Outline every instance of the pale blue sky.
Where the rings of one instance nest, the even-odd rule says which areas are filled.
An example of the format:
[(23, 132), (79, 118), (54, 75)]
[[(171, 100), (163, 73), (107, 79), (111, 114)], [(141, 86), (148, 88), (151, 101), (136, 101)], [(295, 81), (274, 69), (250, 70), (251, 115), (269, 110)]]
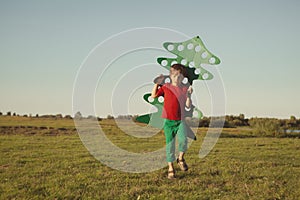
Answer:
[[(222, 63), (218, 66), (226, 88), (226, 114), (235, 114), (244, 113), (247, 117), (260, 116), (288, 118), (292, 115), (300, 118), (300, 81), (299, 77), (300, 69), (298, 58), (300, 42), (300, 27), (299, 23), (300, 15), (300, 2), (295, 0), (281, 1), (277, 0), (257, 1), (232, 1), (107, 1), (0, 1), (0, 91), (1, 95), (0, 104), (0, 112), (13, 111), (21, 114), (72, 113), (72, 94), (74, 81), (79, 67), (90, 51), (98, 44), (112, 35), (128, 29), (143, 27), (158, 27), (174, 29), (192, 37), (199, 35), (209, 49), (221, 59)], [(103, 112), (98, 115), (105, 116), (110, 113)], [(205, 114), (210, 115), (203, 107)], [(148, 55), (154, 57), (152, 53)]]

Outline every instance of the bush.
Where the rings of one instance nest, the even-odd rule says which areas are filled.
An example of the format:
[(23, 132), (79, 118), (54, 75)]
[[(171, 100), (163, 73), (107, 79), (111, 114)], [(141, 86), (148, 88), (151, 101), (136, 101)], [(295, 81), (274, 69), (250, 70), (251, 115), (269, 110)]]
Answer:
[(52, 119), (56, 118), (56, 115), (42, 115), (38, 117), (43, 118), (52, 118), (50, 119), (54, 118)]
[(79, 111), (74, 115), (74, 119), (82, 119), (82, 115)]
[(255, 135), (262, 136), (283, 136), (285, 133), (281, 127), (280, 121), (278, 119), (270, 118), (251, 118), (249, 121), (250, 127), (254, 128), (253, 129), (252, 133)]
[(208, 127), (210, 123), (210, 118), (206, 117), (202, 117), (204, 118), (200, 119), (199, 123), (199, 127)]
[(229, 123), (225, 120), (225, 117), (212, 117), (210, 123), (210, 125), (209, 126), (214, 128), (218, 128), (229, 127), (227, 128), (231, 127), (231, 124), (227, 124)]
[(63, 118), (62, 114), (57, 114), (54, 116), (58, 119), (62, 119)]
[(65, 117), (63, 118), (68, 119), (74, 119), (70, 116), (72, 115), (65, 115)]
[(187, 117), (186, 120), (187, 125), (191, 127), (199, 127), (200, 123), (200, 120), (196, 118)]
[(107, 115), (107, 119), (114, 119), (114, 116), (110, 115)]
[(92, 120), (97, 120), (97, 117), (92, 115), (90, 115), (86, 118)]

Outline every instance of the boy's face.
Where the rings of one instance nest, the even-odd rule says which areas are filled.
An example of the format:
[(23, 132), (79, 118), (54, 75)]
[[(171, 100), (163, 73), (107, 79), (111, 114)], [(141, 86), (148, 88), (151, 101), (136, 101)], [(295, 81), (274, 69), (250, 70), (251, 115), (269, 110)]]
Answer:
[(184, 78), (182, 74), (181, 75), (180, 70), (177, 70), (171, 67), (170, 70), (170, 76), (172, 83), (178, 84), (181, 83)]

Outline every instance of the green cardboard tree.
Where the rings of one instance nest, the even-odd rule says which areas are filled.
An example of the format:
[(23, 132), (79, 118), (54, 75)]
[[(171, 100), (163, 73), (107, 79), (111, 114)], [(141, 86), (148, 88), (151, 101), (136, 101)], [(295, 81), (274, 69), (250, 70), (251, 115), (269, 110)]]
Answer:
[[(214, 55), (207, 49), (202, 41), (199, 36), (197, 36), (189, 40), (182, 42), (177, 43), (167, 42), (163, 44), (164, 48), (171, 53), (176, 55), (176, 58), (167, 58), (161, 57), (157, 58), (157, 62), (163, 67), (169, 70), (173, 64), (179, 63), (186, 66), (187, 76), (187, 80), (186, 84), (192, 85), (194, 80), (210, 80), (214, 77), (210, 72), (203, 68), (203, 64), (216, 65), (220, 63), (220, 59)], [(157, 112), (143, 115), (139, 116), (136, 120), (140, 122), (149, 124), (151, 126), (161, 129), (163, 126), (163, 120), (161, 117), (163, 106), (163, 98), (158, 97), (153, 99), (150, 93), (144, 95), (144, 100), (157, 108)], [(190, 110), (186, 110), (185, 117), (195, 117), (199, 119), (203, 116), (202, 112), (193, 105)], [(193, 139), (195, 139), (194, 134), (190, 128), (188, 128), (188, 136)], [(164, 82), (170, 81), (168, 77), (169, 76), (165, 76)]]

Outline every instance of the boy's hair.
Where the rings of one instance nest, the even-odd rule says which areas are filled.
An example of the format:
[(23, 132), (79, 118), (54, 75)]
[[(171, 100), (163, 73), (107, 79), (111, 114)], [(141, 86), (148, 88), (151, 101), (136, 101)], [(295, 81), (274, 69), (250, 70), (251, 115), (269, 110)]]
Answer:
[(176, 70), (180, 71), (181, 74), (185, 77), (187, 77), (187, 73), (186, 68), (184, 65), (178, 64), (174, 64), (170, 67)]

